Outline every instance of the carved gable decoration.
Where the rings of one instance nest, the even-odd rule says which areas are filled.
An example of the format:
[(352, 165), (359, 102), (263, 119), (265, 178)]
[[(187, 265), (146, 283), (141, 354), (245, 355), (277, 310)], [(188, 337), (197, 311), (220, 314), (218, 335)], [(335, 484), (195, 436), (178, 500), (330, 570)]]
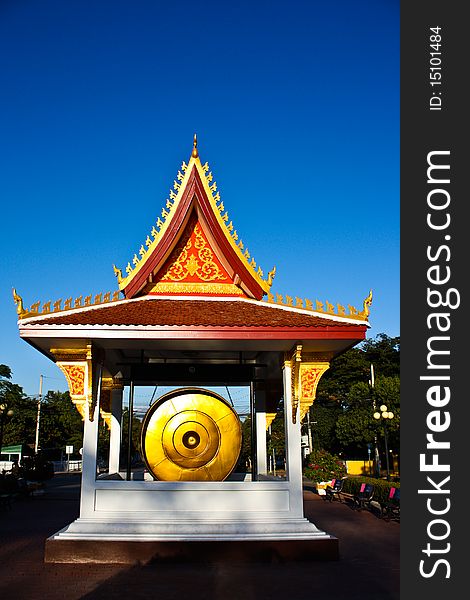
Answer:
[(259, 300), (270, 291), (275, 271), (275, 267), (265, 276), (243, 241), (228, 214), (207, 163), (201, 164), (195, 137), (192, 153), (188, 163), (183, 163), (163, 208), (146, 239), (124, 270), (114, 267), (120, 290), (127, 300), (145, 294), (198, 294), (243, 296)]
[(214, 251), (196, 214), (193, 213), (186, 227), (177, 244), (163, 266), (154, 278), (154, 282), (147, 286), (146, 293), (169, 294), (179, 294), (183, 293), (202, 294), (244, 295), (242, 291), (236, 286)]

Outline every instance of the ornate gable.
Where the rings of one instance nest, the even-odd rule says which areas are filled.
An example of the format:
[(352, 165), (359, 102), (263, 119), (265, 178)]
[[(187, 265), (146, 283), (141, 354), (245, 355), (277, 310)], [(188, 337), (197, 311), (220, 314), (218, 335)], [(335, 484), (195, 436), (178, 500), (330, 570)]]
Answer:
[[(266, 295), (267, 305), (294, 313), (300, 311), (314, 317), (368, 326), (369, 309), (372, 302), (372, 290), (363, 302), (362, 311), (348, 304), (348, 314), (344, 305), (287, 295), (270, 293), (275, 268), (266, 277), (245, 246), (227, 213), (207, 163), (203, 165), (199, 159), (196, 135), (189, 163), (183, 162), (165, 205), (145, 241), (125, 269), (125, 277), (122, 270), (114, 267), (119, 287), (117, 291), (44, 302), (36, 302), (27, 309), (14, 288), (13, 295), (19, 320), (30, 320), (37, 325), (52, 314), (80, 313), (79, 323), (91, 323), (89, 315), (98, 316), (97, 309), (116, 304), (117, 312), (112, 314), (115, 321), (109, 322), (110, 311), (106, 310), (106, 323), (112, 325), (144, 323), (138, 314), (135, 321), (128, 301), (148, 297), (151, 301), (167, 296), (175, 296), (172, 302), (187, 311), (186, 301), (193, 302), (204, 295), (214, 300), (219, 296), (225, 311), (228, 305), (224, 300), (231, 297), (238, 311), (241, 303), (252, 300), (259, 301)], [(279, 311), (269, 311), (274, 328), (279, 324)], [(124, 307), (132, 316), (130, 322), (123, 313)], [(151, 317), (148, 323), (157, 324)], [(178, 304), (176, 296), (183, 296)], [(221, 312), (216, 317), (222, 322)], [(210, 324), (217, 325), (217, 319)]]
[(127, 299), (146, 294), (180, 294), (241, 295), (259, 300), (269, 292), (275, 272), (271, 270), (266, 280), (262, 270), (256, 263), (245, 246), (227, 213), (207, 163), (201, 165), (195, 136), (193, 150), (188, 164), (183, 163), (164, 207), (145, 242), (126, 267), (124, 278), (121, 270), (114, 267), (118, 280), (119, 288)]
[(230, 295), (240, 296), (245, 294), (235, 283), (233, 279), (217, 256), (217, 252), (213, 248), (195, 211), (194, 210), (184, 231), (170, 255), (152, 282), (148, 283), (144, 291), (148, 294), (177, 294)]

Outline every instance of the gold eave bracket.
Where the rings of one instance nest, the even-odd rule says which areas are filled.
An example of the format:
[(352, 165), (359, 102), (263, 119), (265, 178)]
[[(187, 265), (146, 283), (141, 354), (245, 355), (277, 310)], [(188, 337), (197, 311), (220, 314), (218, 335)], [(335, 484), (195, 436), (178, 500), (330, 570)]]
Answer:
[(292, 418), (292, 421), (295, 425), (297, 421), (297, 410), (299, 409), (301, 423), (315, 399), (317, 387), (321, 377), (330, 366), (330, 362), (332, 357), (328, 354), (312, 353), (304, 353), (302, 350), (302, 345), (298, 344), (286, 357), (291, 369)]

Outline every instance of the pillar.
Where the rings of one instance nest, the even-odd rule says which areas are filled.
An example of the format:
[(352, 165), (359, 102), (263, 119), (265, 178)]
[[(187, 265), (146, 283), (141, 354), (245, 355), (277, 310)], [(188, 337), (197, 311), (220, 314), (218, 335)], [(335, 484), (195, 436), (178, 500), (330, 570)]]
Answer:
[(73, 402), (82, 416), (84, 423), (82, 462), (81, 495), (80, 502), (80, 517), (92, 516), (94, 509), (94, 501), (95, 483), (97, 471), (97, 450), (101, 388), (103, 365), (103, 352), (90, 344), (81, 349), (57, 350), (51, 349), (51, 353), (55, 355), (57, 364), (64, 374), (67, 380), (70, 394)]
[(121, 435), (122, 409), (123, 386), (117, 387), (116, 385), (111, 392), (111, 410), (110, 433), (109, 462), (109, 473), (119, 473), (120, 465)]
[(82, 471), (81, 486), (80, 509), (80, 517), (82, 518), (93, 515), (94, 509), (95, 484), (97, 472), (97, 449), (99, 418), (99, 407), (87, 403), (86, 408), (86, 417), (84, 421), (83, 451), (82, 458)]
[(284, 408), (285, 430), (286, 456), (286, 474), (289, 482), (290, 494), (290, 507), (292, 514), (298, 517), (303, 517), (303, 479), (301, 449), (301, 433), (299, 415), (299, 407), (295, 402), (293, 391), (292, 381), (296, 366), (292, 364), (291, 358), (287, 358), (284, 362), (283, 371), (284, 393)]
[(258, 467), (257, 471), (259, 475), (267, 475), (267, 453), (266, 418), (266, 414), (263, 410), (263, 412), (256, 412), (256, 416), (257, 448), (257, 463)]
[(316, 391), (320, 378), (329, 367), (331, 355), (316, 353), (304, 353), (302, 345), (298, 344), (290, 352), (285, 354), (283, 371), (284, 377), (285, 425), (287, 456), (287, 476), (291, 486), (291, 502), (298, 514), (303, 514), (303, 475), (301, 441), (301, 422), (306, 415), (316, 396)]
[(256, 447), (257, 471), (258, 475), (267, 475), (267, 451), (266, 444), (267, 446), (266, 425), (266, 396), (264, 388), (257, 384), (256, 387)]

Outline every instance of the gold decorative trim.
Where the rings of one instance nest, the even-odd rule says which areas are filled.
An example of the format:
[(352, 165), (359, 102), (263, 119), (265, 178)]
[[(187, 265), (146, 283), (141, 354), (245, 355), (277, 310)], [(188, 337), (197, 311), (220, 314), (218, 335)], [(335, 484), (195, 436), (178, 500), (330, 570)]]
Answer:
[[(363, 310), (359, 311), (353, 306), (348, 304), (349, 314), (346, 314), (346, 310), (344, 306), (338, 303), (335, 310), (335, 306), (327, 301), (323, 303), (317, 300), (315, 302), (315, 309), (311, 300), (306, 298), (305, 299), (295, 296), (295, 308), (298, 308), (314, 312), (343, 317), (356, 320), (367, 321), (370, 313), (369, 307), (372, 303), (372, 289), (363, 303)], [(289, 307), (294, 307), (294, 297), (285, 294), (285, 301), (283, 295), (277, 293), (275, 294), (267, 293), (267, 302)], [(326, 310), (323, 308), (326, 304)]]
[(124, 386), (121, 380), (111, 377), (103, 377), (102, 380), (102, 390), (123, 390)]
[(291, 368), (291, 383), (292, 405), (292, 421), (295, 425), (297, 421), (297, 410), (299, 406), (300, 398), (300, 369), (302, 349), (302, 345), (298, 344), (296, 347), (292, 355), (290, 360)]
[[(17, 313), (20, 319), (39, 316), (44, 316), (49, 314), (100, 305), (120, 300), (119, 296), (120, 292), (119, 290), (112, 292), (102, 293), (94, 295), (90, 294), (83, 299), (82, 295), (74, 299), (71, 297), (67, 298), (62, 307), (62, 298), (54, 302), (48, 301), (42, 304), (42, 308), (39, 301), (31, 305), (29, 309), (24, 308), (22, 297), (17, 294), (15, 289), (13, 289), (13, 295), (15, 303), (17, 307)], [(53, 308), (51, 310), (51, 304), (53, 304)]]
[(87, 349), (82, 349), (72, 348), (64, 349), (50, 348), (50, 353), (54, 355), (55, 363), (62, 362), (72, 362), (74, 363), (81, 360), (86, 362), (87, 354)]
[(85, 420), (86, 416), (86, 412), (85, 408), (86, 404), (86, 400), (72, 400), (73, 403), (75, 407), (81, 416), (83, 421)]
[(285, 364), (289, 365), (291, 369), (292, 420), (294, 424), (297, 422), (297, 410), (299, 407), (300, 419), (301, 423), (315, 399), (317, 386), (321, 377), (330, 366), (331, 357), (330, 353), (302, 353), (302, 345), (298, 344), (294, 349), (284, 355), (284, 360)]
[[(84, 419), (85, 411), (85, 404), (88, 403), (88, 417), (91, 422), (94, 418), (94, 412), (99, 382), (97, 368), (103, 362), (104, 356), (104, 352), (98, 348), (93, 348), (91, 344), (87, 344), (86, 348), (76, 349), (50, 349), (51, 353), (55, 356), (57, 366), (59, 367), (64, 374), (68, 385), (71, 398), (77, 409)], [(64, 360), (65, 357), (70, 360)]]
[(82, 418), (82, 420), (85, 420), (86, 413), (85, 406), (87, 404), (88, 400), (85, 387), (85, 383), (87, 380), (87, 363), (77, 362), (70, 363), (56, 362), (57, 366), (61, 369), (66, 379), (68, 386), (70, 395), (72, 402)]
[(240, 288), (233, 284), (200, 283), (198, 282), (195, 283), (159, 282), (158, 283), (147, 286), (146, 293), (189, 295), (197, 294), (239, 296), (246, 296)]
[(274, 420), (277, 414), (276, 412), (272, 413), (266, 413), (266, 429), (267, 431)]
[(312, 405), (316, 397), (316, 392), (319, 381), (322, 376), (330, 366), (329, 362), (302, 363), (300, 366), (300, 384), (301, 388), (300, 395), (300, 421), (301, 423)]
[(108, 430), (111, 430), (112, 413), (105, 411), (100, 408), (100, 414), (102, 418), (105, 423)]
[(193, 217), (189, 222), (187, 230), (189, 236), (186, 242), (182, 241), (175, 249), (171, 255), (169, 261), (171, 262), (165, 274), (161, 277), (161, 281), (168, 282), (182, 282), (186, 279), (196, 277), (200, 282), (207, 283), (214, 281), (229, 281), (228, 275), (223, 272), (215, 260), (213, 252), (202, 232), (197, 218)]
[(57, 364), (64, 374), (69, 388), (70, 395), (73, 400), (77, 400), (86, 399), (86, 395), (87, 363), (67, 363), (59, 362)]
[(363, 302), (363, 310), (360, 314), (365, 318), (367, 318), (370, 313), (370, 305), (371, 307), (373, 297), (372, 290), (370, 290), (369, 294), (365, 300)]

